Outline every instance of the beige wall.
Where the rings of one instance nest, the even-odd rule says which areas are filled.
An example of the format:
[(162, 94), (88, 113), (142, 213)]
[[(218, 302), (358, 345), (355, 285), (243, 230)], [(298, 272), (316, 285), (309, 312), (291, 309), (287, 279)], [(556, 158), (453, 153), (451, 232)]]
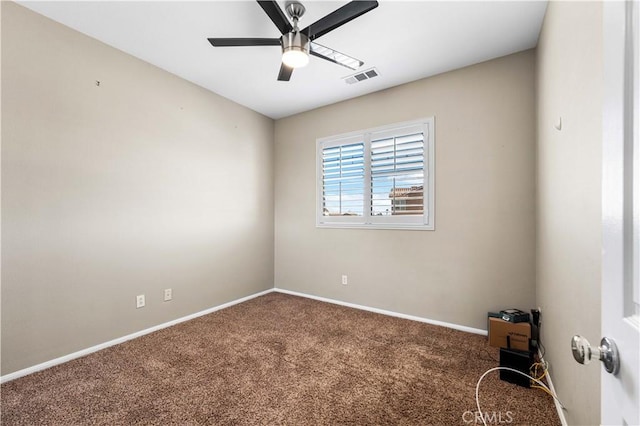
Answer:
[[(89, 38), (12, 3), (2, 3), (2, 375), (198, 311), (273, 287), (273, 121), (139, 60)], [(135, 310), (135, 295), (145, 293), (147, 307)], [(173, 288), (173, 300), (167, 303), (162, 302), (163, 288)]]
[[(276, 124), (275, 191), (275, 283), (276, 287), (486, 330), (486, 311), (509, 307), (531, 308), (535, 302), (535, 200), (534, 177), (535, 154), (534, 51), (527, 51), (278, 120)], [(435, 231), (321, 229), (315, 228), (316, 160), (316, 138), (429, 116), (435, 116), (436, 188)], [(341, 285), (341, 274), (349, 275), (349, 286)]]
[[(538, 195), (537, 300), (542, 309), (542, 331), (556, 391), (568, 409), (566, 414), (570, 424), (598, 424), (600, 419), (600, 365), (581, 366), (574, 361), (570, 349), (570, 337), (579, 333), (595, 344), (600, 340), (601, 243), (602, 93), (602, 4), (597, 2), (549, 2), (537, 53), (538, 162), (537, 171)], [(562, 130), (558, 131), (553, 126), (562, 116)]]
[[(571, 424), (597, 423), (599, 416), (599, 368), (581, 367), (571, 359), (568, 341), (574, 332), (599, 341), (600, 265), (601, 4), (550, 2), (538, 50), (520, 53), (279, 120), (275, 125), (275, 157), (273, 121), (16, 5), (2, 1), (2, 306), (2, 373), (8, 373), (274, 286), (287, 289), (482, 329), (486, 327), (486, 311), (507, 307), (542, 306), (544, 339), (557, 391), (567, 407)], [(434, 115), (436, 136), (436, 231), (321, 229), (315, 227), (315, 138)], [(135, 294), (147, 295), (147, 308), (135, 310)], [(174, 301), (162, 303), (162, 289), (173, 287)], [(559, 133), (551, 126), (562, 115), (563, 129)], [(340, 275), (349, 274), (349, 286), (340, 285)]]

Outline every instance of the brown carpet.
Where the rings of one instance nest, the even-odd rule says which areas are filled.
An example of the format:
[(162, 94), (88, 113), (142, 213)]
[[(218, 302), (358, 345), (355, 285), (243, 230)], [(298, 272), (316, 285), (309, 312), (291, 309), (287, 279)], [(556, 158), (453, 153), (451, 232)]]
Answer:
[[(1, 385), (1, 425), (130, 425), (134, 424), (217, 425), (349, 425), (436, 425), (477, 424), (471, 412), (475, 412), (475, 385), (482, 373), (497, 365), (498, 350), (487, 345), (486, 337), (278, 293), (269, 294)], [(539, 390), (522, 388), (499, 380), (495, 371), (483, 380), (480, 393), (482, 409), (492, 415), (490, 424), (517, 424), (558, 425), (559, 421), (551, 397)]]

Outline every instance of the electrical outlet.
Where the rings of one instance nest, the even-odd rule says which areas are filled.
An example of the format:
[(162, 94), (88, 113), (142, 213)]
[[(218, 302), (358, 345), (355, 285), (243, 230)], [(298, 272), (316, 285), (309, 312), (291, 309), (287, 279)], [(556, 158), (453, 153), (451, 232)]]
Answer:
[(342, 285), (348, 285), (348, 276), (346, 275), (342, 275)]
[(170, 288), (166, 289), (164, 289), (164, 301), (168, 301), (172, 300), (172, 289)]
[(145, 306), (145, 294), (136, 296), (136, 308), (141, 308)]

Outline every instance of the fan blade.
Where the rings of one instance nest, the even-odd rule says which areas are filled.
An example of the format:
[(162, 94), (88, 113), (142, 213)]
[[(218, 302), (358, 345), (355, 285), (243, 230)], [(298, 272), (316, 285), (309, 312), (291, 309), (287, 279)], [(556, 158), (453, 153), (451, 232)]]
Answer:
[(310, 42), (310, 54), (315, 56), (348, 68), (353, 70), (357, 70), (365, 63), (357, 59), (336, 51), (327, 47), (320, 45), (314, 42)]
[(292, 71), (293, 73), (293, 68), (287, 66), (283, 63), (282, 62), (278, 77), (278, 81), (289, 81), (291, 77)]
[(340, 8), (305, 28), (301, 32), (306, 35), (312, 41), (371, 10), (378, 6), (378, 1), (362, 1), (356, 0), (349, 3)]
[(258, 1), (259, 4), (275, 25), (282, 34), (291, 32), (293, 28), (283, 11), (281, 10), (276, 1)]
[(227, 47), (250, 46), (280, 46), (281, 44), (280, 39), (276, 38), (208, 38), (208, 41), (215, 47)]

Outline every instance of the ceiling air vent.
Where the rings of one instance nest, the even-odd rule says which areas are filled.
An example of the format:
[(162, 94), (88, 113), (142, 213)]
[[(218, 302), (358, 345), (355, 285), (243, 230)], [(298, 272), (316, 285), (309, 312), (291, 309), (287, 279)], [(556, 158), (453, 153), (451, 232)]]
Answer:
[(379, 76), (378, 69), (372, 68), (371, 69), (349, 76), (345, 77), (344, 79), (347, 84), (352, 84), (364, 81)]

